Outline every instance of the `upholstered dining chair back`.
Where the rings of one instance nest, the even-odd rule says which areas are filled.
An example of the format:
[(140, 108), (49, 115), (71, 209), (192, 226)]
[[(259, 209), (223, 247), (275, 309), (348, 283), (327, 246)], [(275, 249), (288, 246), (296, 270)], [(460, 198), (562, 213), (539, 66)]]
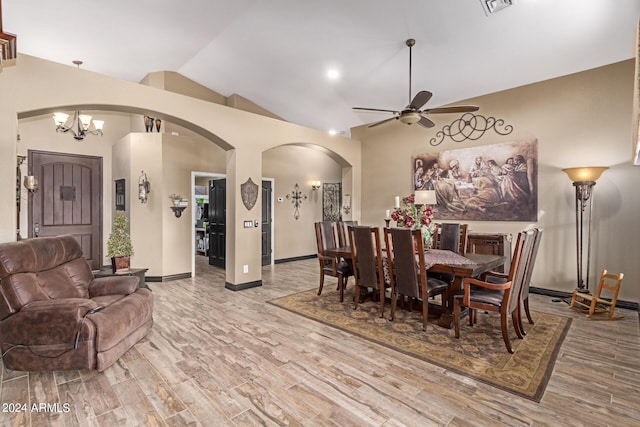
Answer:
[(351, 241), (349, 232), (348, 228), (351, 226), (358, 226), (358, 221), (350, 220), (348, 221), (341, 221), (337, 222), (338, 241), (339, 247), (346, 247), (351, 245)]
[[(532, 250), (535, 234), (534, 229), (521, 232), (522, 239), (521, 243), (522, 247), (520, 255), (515, 259), (512, 262), (510, 274), (512, 282), (511, 297), (508, 304), (508, 313), (512, 313), (519, 308), (520, 300), (520, 293), (525, 278), (526, 266)], [(514, 266), (513, 262), (517, 263)]]
[(335, 227), (335, 223), (327, 221), (323, 221), (318, 223), (319, 236), (317, 234), (318, 247), (318, 251), (323, 254), (325, 253), (326, 249), (335, 248), (337, 247), (336, 231)]
[(403, 228), (389, 228), (391, 252), (391, 269), (395, 279), (396, 291), (398, 294), (410, 297), (418, 298), (422, 297), (418, 280), (417, 272), (425, 272), (424, 258), (421, 256), (415, 256), (414, 239), (415, 238), (418, 253), (423, 253), (423, 244), (420, 230), (414, 230)]
[(378, 227), (358, 226), (349, 226), (350, 238), (354, 262), (354, 274), (356, 277), (356, 283), (362, 287), (376, 289), (384, 289), (382, 273), (381, 252), (380, 235)]
[(382, 250), (380, 236), (380, 232), (377, 227), (359, 226), (348, 226), (351, 245), (353, 266), (353, 272), (356, 284), (355, 288), (354, 309), (357, 309), (360, 298), (360, 292), (362, 288), (370, 288), (374, 290), (374, 295), (378, 294), (380, 305), (380, 315), (382, 318), (384, 311), (385, 296), (384, 292), (386, 286), (383, 268)]
[(444, 223), (441, 225), (440, 240), (440, 249), (452, 251), (457, 253), (459, 252), (460, 232), (460, 223)]

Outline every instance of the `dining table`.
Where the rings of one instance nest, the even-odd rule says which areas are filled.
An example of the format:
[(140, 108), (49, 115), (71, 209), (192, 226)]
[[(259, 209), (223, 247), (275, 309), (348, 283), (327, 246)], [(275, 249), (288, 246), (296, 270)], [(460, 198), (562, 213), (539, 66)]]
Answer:
[[(462, 282), (464, 278), (473, 277), (478, 277), (482, 274), (488, 271), (494, 270), (503, 265), (506, 261), (506, 257), (500, 255), (468, 253), (461, 255), (451, 251), (435, 249), (429, 249), (424, 251), (425, 267), (428, 273), (447, 273), (453, 275), (454, 279), (451, 283), (447, 293), (448, 297), (446, 302), (443, 306), (437, 324), (442, 327), (452, 329), (454, 325), (453, 308), (453, 303), (454, 295), (460, 294), (462, 289)], [(325, 250), (328, 254), (343, 258), (352, 268), (353, 264), (351, 246), (343, 246)], [(383, 248), (383, 255), (387, 252)]]

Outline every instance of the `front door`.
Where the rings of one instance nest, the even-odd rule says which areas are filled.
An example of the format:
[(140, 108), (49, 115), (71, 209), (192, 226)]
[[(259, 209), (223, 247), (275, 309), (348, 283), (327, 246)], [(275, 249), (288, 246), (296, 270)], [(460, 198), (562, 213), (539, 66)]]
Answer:
[(226, 179), (209, 180), (209, 210), (208, 214), (209, 252), (209, 264), (218, 267), (225, 268), (225, 260), (226, 242), (225, 238), (226, 230)]
[(28, 162), (32, 174), (38, 179), (39, 187), (35, 193), (29, 197), (28, 208), (28, 234), (29, 238), (67, 234), (73, 235), (80, 244), (84, 255), (93, 270), (99, 270), (102, 264), (102, 158), (98, 157), (28, 150)]
[(271, 181), (262, 180), (262, 210), (261, 247), (262, 265), (271, 265), (272, 243), (272, 235), (271, 231), (272, 215), (272, 185)]

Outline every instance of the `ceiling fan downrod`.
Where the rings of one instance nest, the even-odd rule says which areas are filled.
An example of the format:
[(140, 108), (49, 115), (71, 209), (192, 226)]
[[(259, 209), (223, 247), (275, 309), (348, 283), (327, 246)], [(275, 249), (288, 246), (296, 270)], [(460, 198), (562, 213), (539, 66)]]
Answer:
[(406, 39), (406, 44), (409, 48), (410, 52), (409, 53), (409, 105), (411, 104), (412, 96), (412, 48), (415, 44), (415, 39), (408, 39), (407, 41)]

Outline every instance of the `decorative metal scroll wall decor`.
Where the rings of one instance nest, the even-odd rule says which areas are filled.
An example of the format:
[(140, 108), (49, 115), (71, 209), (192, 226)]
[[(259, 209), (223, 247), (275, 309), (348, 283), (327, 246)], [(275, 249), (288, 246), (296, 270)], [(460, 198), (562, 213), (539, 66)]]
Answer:
[(299, 186), (296, 182), (294, 189), (291, 193), (286, 195), (286, 198), (291, 200), (294, 207), (294, 217), (297, 221), (300, 216), (299, 210), (300, 204), (301, 206), (302, 201), (307, 199), (307, 195), (303, 195), (300, 191)]
[[(447, 136), (456, 142), (462, 142), (466, 140), (476, 140), (483, 136), (486, 131), (492, 129), (497, 133), (501, 135), (509, 135), (513, 130), (513, 126), (509, 125), (504, 126), (504, 120), (491, 117), (487, 118), (479, 114), (467, 113), (450, 124), (444, 126), (442, 130), (437, 132), (435, 137), (430, 140), (431, 146), (436, 146), (442, 143)], [(502, 130), (497, 127), (503, 127)]]
[(323, 183), (323, 221), (340, 221), (341, 219), (340, 205), (341, 195), (341, 183)]

